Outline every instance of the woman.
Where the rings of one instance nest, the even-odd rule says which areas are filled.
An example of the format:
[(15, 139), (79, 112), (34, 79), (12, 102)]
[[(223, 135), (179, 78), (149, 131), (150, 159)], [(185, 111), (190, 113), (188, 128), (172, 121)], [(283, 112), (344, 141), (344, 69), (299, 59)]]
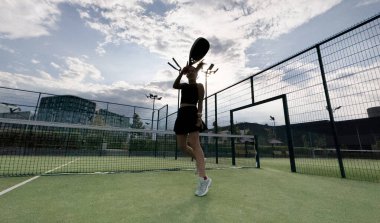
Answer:
[[(200, 144), (199, 136), (199, 132), (207, 128), (202, 121), (203, 100), (204, 94), (204, 88), (202, 84), (196, 82), (198, 72), (202, 67), (204, 63), (201, 62), (195, 67), (188, 65), (181, 70), (173, 85), (173, 89), (181, 89), (181, 102), (174, 128), (175, 134), (176, 132), (178, 146), (187, 154), (196, 160), (196, 166), (199, 178), (199, 182), (195, 194), (197, 196), (202, 196), (206, 195), (210, 186), (212, 181), (211, 178), (207, 177), (205, 171), (205, 163), (204, 154)], [(180, 83), (181, 78), (185, 73), (189, 83)]]

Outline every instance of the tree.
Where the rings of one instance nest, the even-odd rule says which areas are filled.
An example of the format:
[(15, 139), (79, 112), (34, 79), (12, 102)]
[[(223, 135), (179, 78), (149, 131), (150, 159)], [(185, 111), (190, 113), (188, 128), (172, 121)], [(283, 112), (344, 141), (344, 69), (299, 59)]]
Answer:
[(105, 124), (104, 117), (101, 115), (96, 114), (94, 118), (93, 119), (93, 125), (104, 126)]
[(133, 123), (131, 127), (137, 129), (144, 129), (144, 125), (142, 121), (141, 120), (140, 116), (136, 113), (134, 113), (133, 118)]

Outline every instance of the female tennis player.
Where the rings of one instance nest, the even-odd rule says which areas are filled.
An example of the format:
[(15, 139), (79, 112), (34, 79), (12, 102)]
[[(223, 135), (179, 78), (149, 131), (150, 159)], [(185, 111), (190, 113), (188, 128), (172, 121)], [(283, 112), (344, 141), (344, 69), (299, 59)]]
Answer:
[[(181, 89), (181, 101), (177, 116), (175, 123), (174, 130), (176, 134), (178, 146), (187, 154), (196, 160), (196, 166), (199, 178), (198, 186), (195, 192), (195, 196), (202, 196), (206, 195), (210, 186), (212, 181), (211, 178), (207, 177), (205, 171), (205, 163), (204, 154), (200, 144), (199, 136), (199, 132), (207, 129), (201, 118), (202, 116), (204, 92), (204, 88), (202, 84), (196, 82), (198, 72), (202, 67), (204, 63), (202, 61), (195, 67), (188, 65), (181, 70), (173, 85), (173, 89)], [(188, 79), (188, 83), (180, 83), (181, 78), (185, 74)]]

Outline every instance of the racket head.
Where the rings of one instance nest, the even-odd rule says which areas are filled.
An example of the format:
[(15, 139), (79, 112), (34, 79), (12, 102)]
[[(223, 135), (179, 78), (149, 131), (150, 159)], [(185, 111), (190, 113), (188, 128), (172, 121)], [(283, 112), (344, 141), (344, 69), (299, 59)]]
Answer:
[(208, 40), (202, 37), (198, 37), (194, 42), (190, 50), (189, 57), (189, 64), (191, 65), (198, 62), (199, 61), (206, 55), (210, 47)]

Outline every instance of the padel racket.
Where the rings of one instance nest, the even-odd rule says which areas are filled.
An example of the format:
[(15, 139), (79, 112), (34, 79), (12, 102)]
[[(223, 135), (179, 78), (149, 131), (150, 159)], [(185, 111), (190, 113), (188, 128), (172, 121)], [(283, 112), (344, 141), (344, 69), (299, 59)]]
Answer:
[(192, 64), (196, 63), (202, 59), (207, 53), (210, 47), (209, 41), (202, 37), (200, 37), (196, 39), (192, 46), (190, 50), (189, 57), (189, 65), (194, 65)]

